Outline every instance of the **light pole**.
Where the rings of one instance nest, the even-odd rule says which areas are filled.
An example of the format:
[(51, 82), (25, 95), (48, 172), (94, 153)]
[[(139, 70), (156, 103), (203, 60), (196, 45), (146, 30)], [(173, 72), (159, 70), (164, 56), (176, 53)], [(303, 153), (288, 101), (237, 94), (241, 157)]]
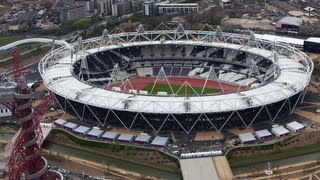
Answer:
[(271, 169), (271, 164), (269, 161), (267, 164), (267, 170), (265, 170), (265, 174), (268, 176), (268, 180), (270, 180), (270, 176), (274, 173), (273, 172)]

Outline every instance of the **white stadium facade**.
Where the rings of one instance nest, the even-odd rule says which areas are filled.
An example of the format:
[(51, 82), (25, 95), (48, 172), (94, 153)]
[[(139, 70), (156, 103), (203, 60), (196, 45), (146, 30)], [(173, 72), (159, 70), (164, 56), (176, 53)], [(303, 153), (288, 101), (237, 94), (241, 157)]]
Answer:
[[(126, 32), (116, 29), (110, 33), (106, 31), (99, 37), (83, 40), (79, 38), (77, 42), (67, 45), (63, 44), (45, 56), (39, 64), (39, 71), (47, 88), (53, 93), (61, 109), (75, 115), (81, 120), (104, 126), (122, 127), (126, 129), (141, 129), (147, 131), (162, 132), (175, 130), (187, 133), (194, 131), (208, 130), (221, 131), (229, 128), (242, 127), (249, 127), (255, 123), (265, 121), (275, 122), (279, 117), (288, 115), (299, 105), (304, 97), (306, 87), (308, 86), (313, 68), (313, 63), (307, 55), (295, 48), (287, 44), (257, 39), (252, 32), (248, 35), (225, 33), (220, 28), (214, 29), (207, 25), (201, 30), (186, 30), (180, 25), (175, 29), (171, 29), (162, 24), (153, 31), (145, 31), (141, 24), (135, 32)], [(202, 87), (204, 90), (209, 82), (217, 85), (221, 92), (213, 94), (200, 92), (180, 94), (171, 89), (172, 93), (164, 92), (152, 93), (145, 90), (136, 88), (134, 83), (136, 78), (149, 79), (170, 84), (175, 78), (181, 80), (181, 89), (185, 86), (193, 86), (191, 81), (203, 83)]]

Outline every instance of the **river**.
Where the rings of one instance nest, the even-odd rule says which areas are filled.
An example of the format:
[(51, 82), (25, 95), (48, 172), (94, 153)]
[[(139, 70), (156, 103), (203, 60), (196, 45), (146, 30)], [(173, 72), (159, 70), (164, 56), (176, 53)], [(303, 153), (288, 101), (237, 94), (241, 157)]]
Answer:
[[(313, 153), (302, 155), (295, 156), (281, 159), (268, 161), (271, 163), (271, 168), (272, 168), (289, 165), (299, 163), (308, 161), (313, 160), (320, 160), (320, 152), (316, 152), (314, 153)], [(232, 168), (232, 171), (234, 175), (236, 175), (253, 172), (254, 171), (266, 170), (267, 168), (267, 162), (262, 162), (260, 163), (256, 163), (254, 164), (241, 166)]]
[(173, 180), (182, 179), (182, 178), (181, 174), (177, 173), (170, 172), (138, 164), (126, 161), (115, 159), (114, 158), (101, 155), (69, 147), (53, 143), (49, 143), (47, 142), (43, 148), (54, 152), (59, 152), (57, 153), (68, 155), (87, 160), (99, 163), (102, 163), (113, 166), (118, 168), (127, 170), (145, 175), (145, 176), (149, 176), (164, 179)]

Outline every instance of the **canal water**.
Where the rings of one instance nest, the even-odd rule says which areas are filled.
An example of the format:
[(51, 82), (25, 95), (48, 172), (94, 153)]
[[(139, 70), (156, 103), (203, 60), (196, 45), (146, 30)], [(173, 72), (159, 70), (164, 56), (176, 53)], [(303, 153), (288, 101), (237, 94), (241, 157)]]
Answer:
[[(295, 156), (281, 159), (268, 161), (271, 163), (271, 168), (272, 168), (289, 165), (303, 162), (313, 160), (320, 160), (320, 152), (316, 152), (314, 153), (313, 153), (302, 155)], [(234, 175), (237, 175), (251, 172), (256, 171), (266, 170), (267, 168), (267, 163), (269, 162), (263, 162), (259, 163), (255, 163), (255, 164), (241, 166), (232, 168), (232, 171)]]
[(166, 171), (157, 169), (150, 167), (126, 161), (120, 160), (105, 156), (85, 151), (80, 150), (65, 146), (47, 142), (43, 148), (54, 152), (59, 152), (57, 153), (68, 155), (87, 160), (99, 163), (102, 163), (113, 166), (118, 168), (127, 170), (145, 175), (145, 176), (149, 176), (164, 179), (173, 180), (177, 180), (182, 179), (182, 178), (181, 174)]

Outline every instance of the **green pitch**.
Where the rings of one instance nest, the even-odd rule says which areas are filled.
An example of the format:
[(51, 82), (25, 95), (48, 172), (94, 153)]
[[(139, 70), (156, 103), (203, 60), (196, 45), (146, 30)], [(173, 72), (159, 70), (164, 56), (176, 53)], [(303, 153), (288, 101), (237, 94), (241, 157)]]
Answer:
[[(188, 95), (192, 95), (201, 94), (202, 88), (203, 87), (194, 87), (186, 86), (186, 85), (181, 88), (181, 85), (171, 85), (172, 89), (174, 92), (174, 94), (177, 94), (183, 96), (187, 94)], [(172, 92), (168, 84), (159, 84), (157, 83), (154, 87), (152, 94), (156, 94), (161, 91), (162, 92), (167, 92), (168, 94), (172, 94)], [(220, 91), (219, 89), (209, 88), (205, 88), (203, 92), (203, 94), (208, 94), (219, 93)], [(154, 83), (151, 83), (147, 85), (143, 90), (148, 91), (149, 94), (151, 94), (152, 86), (153, 88)]]

